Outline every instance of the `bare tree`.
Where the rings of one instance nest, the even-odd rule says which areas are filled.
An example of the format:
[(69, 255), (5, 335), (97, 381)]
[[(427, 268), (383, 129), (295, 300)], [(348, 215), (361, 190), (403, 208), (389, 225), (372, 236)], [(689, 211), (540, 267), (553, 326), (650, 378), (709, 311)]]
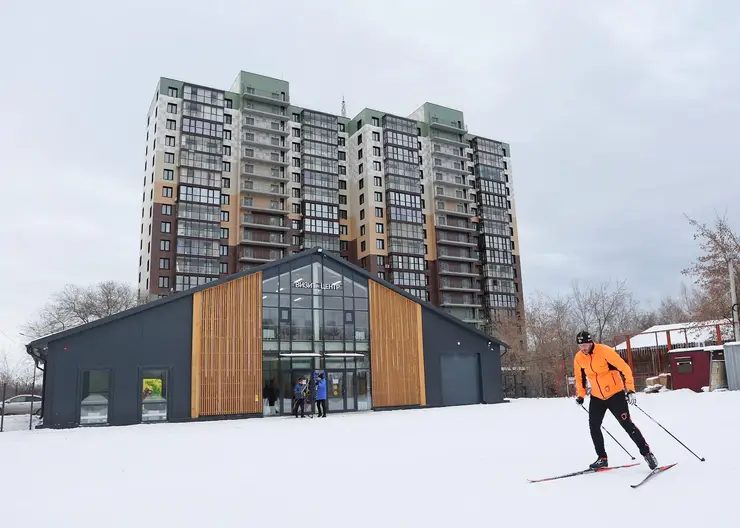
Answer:
[(626, 286), (626, 281), (620, 281), (613, 285), (609, 281), (593, 286), (582, 286), (577, 282), (573, 282), (572, 300), (575, 319), (582, 329), (588, 329), (596, 341), (609, 343), (614, 337), (636, 326), (641, 315), (638, 303)]
[(50, 300), (38, 313), (35, 318), (27, 323), (23, 328), (25, 334), (35, 338), (66, 330), (122, 311), (140, 304), (136, 289), (125, 283), (110, 281), (104, 281), (88, 287), (82, 287), (74, 285), (67, 285), (60, 291), (53, 294)]
[(691, 266), (683, 270), (684, 274), (693, 278), (698, 289), (701, 301), (692, 318), (706, 320), (726, 318), (731, 317), (730, 304), (729, 266), (730, 262), (740, 263), (740, 236), (731, 228), (726, 214), (722, 216), (717, 215), (713, 225), (709, 226), (685, 215), (690, 225), (695, 229), (694, 240), (698, 240), (701, 253)]

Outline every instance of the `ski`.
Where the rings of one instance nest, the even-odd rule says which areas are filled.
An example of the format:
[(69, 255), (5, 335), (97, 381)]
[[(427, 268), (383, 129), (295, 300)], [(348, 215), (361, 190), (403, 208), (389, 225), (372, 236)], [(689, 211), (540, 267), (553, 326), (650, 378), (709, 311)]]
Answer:
[(603, 472), (623, 468), (627, 468), (636, 466), (641, 465), (639, 463), (617, 466), (593, 469), (590, 468), (588, 469), (562, 475), (533, 480), (528, 478), (528, 483), (535, 483), (549, 481), (577, 476), (586, 474)]
[(667, 465), (658, 467), (653, 470), (641, 481), (639, 483), (630, 485), (633, 489), (637, 488), (647, 482), (651, 478), (656, 475), (661, 473), (675, 466), (677, 463)]

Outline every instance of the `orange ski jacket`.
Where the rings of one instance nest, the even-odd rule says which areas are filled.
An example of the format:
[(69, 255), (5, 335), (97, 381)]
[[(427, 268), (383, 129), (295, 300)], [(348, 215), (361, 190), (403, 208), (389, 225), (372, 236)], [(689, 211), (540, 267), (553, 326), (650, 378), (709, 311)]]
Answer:
[(635, 391), (634, 380), (630, 367), (613, 348), (603, 344), (595, 344), (591, 354), (582, 353), (579, 349), (574, 358), (574, 372), (577, 396), (584, 398), (586, 394), (586, 377), (590, 381), (591, 389), (591, 396), (604, 400), (623, 390)]

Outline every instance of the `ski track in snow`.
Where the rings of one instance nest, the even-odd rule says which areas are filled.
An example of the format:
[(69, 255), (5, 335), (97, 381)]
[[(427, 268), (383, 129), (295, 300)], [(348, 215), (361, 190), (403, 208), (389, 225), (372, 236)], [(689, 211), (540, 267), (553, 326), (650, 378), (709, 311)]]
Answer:
[[(602, 528), (659, 523), (666, 526), (701, 526), (715, 515), (729, 523), (737, 497), (740, 466), (735, 445), (740, 434), (740, 392), (696, 393), (685, 390), (638, 396), (638, 404), (706, 461), (702, 463), (638, 410), (631, 407), (632, 417), (651, 445), (660, 464), (680, 463), (637, 489), (630, 488), (650, 471), (634, 445), (609, 413), (603, 424), (642, 464), (638, 467), (533, 484), (526, 481), (584, 469), (596, 457), (590, 440), (587, 415), (570, 399), (528, 399), (498, 405), (334, 415), (324, 419), (283, 418), (63, 430), (13, 431), (0, 434), (0, 472), (3, 481), (0, 512), (3, 527), (59, 526), (90, 527), (178, 526), (211, 527), (282, 526), (295, 522), (318, 526), (383, 527), (529, 526), (566, 527), (595, 524)], [(630, 458), (608, 436), (604, 437), (612, 466), (630, 463)]]

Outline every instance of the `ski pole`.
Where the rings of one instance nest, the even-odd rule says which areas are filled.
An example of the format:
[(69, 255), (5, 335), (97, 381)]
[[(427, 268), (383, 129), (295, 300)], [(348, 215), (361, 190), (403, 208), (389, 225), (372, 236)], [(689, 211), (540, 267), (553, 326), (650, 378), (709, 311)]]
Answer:
[(684, 444), (661, 424), (642, 409), (636, 404), (633, 405), (649, 418), (658, 425), (667, 433), (686, 449), (702, 462), (706, 460), (704, 459), (706, 458), (700, 457)]
[[(632, 460), (635, 460), (635, 457), (630, 454), (627, 450), (603, 425), (600, 427), (619, 445)], [(579, 406), (588, 414), (590, 414), (588, 410), (582, 405)]]

